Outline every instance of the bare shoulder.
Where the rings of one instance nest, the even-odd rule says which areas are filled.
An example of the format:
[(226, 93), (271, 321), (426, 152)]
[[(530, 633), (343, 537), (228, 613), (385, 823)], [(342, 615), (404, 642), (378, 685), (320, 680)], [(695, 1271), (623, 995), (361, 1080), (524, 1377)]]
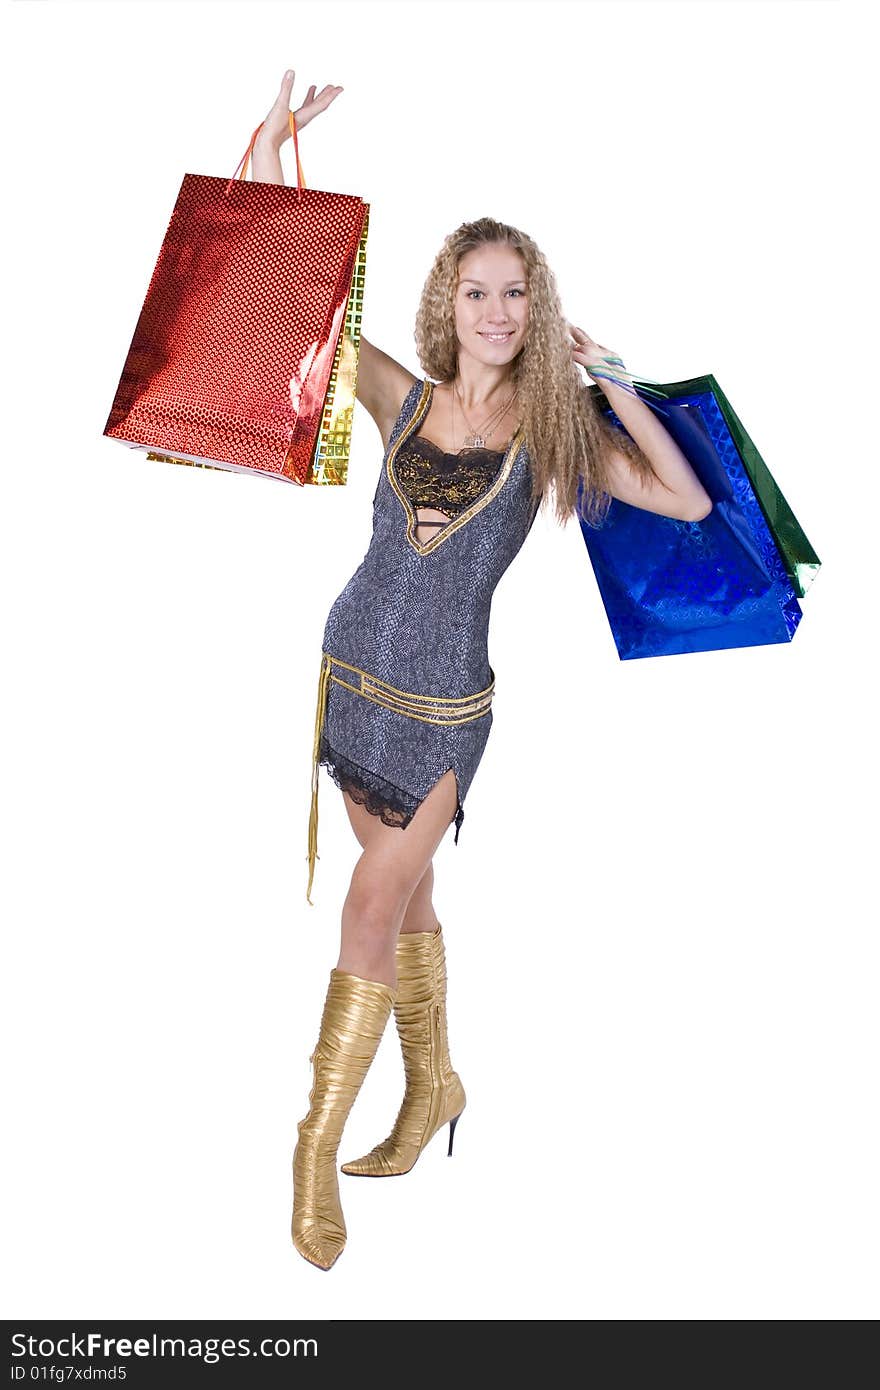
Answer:
[(360, 340), (356, 388), (356, 397), (374, 419), (386, 447), (392, 429), (398, 417), (407, 394), (420, 379), (394, 359), (376, 347), (361, 335)]

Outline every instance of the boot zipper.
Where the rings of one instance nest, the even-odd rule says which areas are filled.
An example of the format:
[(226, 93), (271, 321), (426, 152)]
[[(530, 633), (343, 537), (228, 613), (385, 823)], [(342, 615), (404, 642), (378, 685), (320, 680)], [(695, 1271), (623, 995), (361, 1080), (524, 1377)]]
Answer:
[(432, 1015), (431, 1065), (432, 1083), (435, 1090), (439, 1090), (442, 1083), (439, 1066), (440, 1032), (440, 1007), (435, 1004)]

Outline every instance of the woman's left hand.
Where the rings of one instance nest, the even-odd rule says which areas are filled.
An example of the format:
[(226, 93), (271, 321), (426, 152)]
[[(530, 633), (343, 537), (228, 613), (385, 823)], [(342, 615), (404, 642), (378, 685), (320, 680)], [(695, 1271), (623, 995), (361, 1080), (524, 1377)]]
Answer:
[(605, 365), (602, 360), (607, 356), (615, 357), (619, 355), (613, 350), (597, 343), (583, 330), (566, 321), (573, 338), (572, 349), (572, 357), (575, 362), (585, 367)]

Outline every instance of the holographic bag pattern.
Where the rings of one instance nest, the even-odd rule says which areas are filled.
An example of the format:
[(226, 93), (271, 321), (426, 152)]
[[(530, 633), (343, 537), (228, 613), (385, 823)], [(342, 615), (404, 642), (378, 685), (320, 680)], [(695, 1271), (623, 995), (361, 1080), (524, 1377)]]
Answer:
[[(604, 521), (597, 527), (580, 524), (620, 660), (791, 641), (803, 613), (798, 602), (817, 573), (821, 563), (774, 479), (714, 377), (710, 374), (675, 383), (657, 383), (663, 406), (652, 403), (713, 501), (712, 511), (700, 522), (679, 521), (613, 499)], [(589, 388), (599, 409), (616, 428), (624, 428), (598, 385)]]
[(185, 174), (123, 368), (104, 434), (160, 460), (249, 473), (293, 483), (345, 484), (350, 450), (365, 274), (369, 205), (357, 196), (307, 189), (300, 166), (295, 121), (290, 114), (298, 178), (292, 187), (243, 179), (260, 126), (231, 179)]

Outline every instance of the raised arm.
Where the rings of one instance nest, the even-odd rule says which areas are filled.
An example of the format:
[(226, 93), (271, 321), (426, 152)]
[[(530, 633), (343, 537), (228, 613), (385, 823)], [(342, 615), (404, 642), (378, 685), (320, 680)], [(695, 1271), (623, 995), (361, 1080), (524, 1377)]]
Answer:
[[(356, 389), (356, 397), (372, 417), (385, 445), (408, 392), (418, 379), (398, 362), (376, 347), (361, 334)], [(278, 95), (265, 120), (255, 142), (252, 154), (252, 177), (256, 182), (285, 184), (279, 151), (285, 140), (290, 138), (289, 117), (291, 92), (295, 73), (290, 69), (283, 78)], [(330, 104), (343, 88), (328, 86), (317, 96), (312, 85), (303, 104), (294, 114), (297, 132)]]
[[(611, 496), (637, 508), (675, 519), (693, 522), (704, 520), (713, 509), (713, 502), (683, 452), (646, 403), (625, 387), (610, 380), (607, 365), (604, 374), (597, 374), (598, 383), (624, 427), (649, 461), (654, 472), (653, 478), (644, 482), (621, 449), (612, 449), (607, 460), (608, 491)], [(596, 343), (584, 330), (568, 322), (572, 338), (572, 357), (590, 373), (591, 367), (600, 367), (609, 361), (609, 350)], [(630, 380), (621, 362), (621, 376)]]
[(361, 333), (356, 390), (356, 397), (376, 422), (385, 449), (392, 429), (398, 417), (407, 394), (418, 379), (403, 366), (371, 343)]

